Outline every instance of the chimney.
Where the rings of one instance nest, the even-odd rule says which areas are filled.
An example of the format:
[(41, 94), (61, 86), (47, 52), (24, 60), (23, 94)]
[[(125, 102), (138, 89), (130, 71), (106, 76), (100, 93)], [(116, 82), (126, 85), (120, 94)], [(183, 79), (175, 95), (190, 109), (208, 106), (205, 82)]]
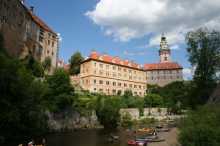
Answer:
[(34, 13), (34, 6), (31, 6), (30, 9), (31, 12)]

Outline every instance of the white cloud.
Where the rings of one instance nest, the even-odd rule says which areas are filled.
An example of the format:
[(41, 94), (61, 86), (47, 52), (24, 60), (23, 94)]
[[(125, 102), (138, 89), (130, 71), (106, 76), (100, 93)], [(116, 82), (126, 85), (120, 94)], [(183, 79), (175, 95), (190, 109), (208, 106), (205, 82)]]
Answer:
[(194, 73), (192, 72), (194, 72), (192, 68), (184, 68), (183, 71), (183, 76), (185, 80), (191, 80), (193, 76)]
[(135, 51), (131, 51), (125, 50), (123, 53), (124, 55), (129, 56), (141, 56), (146, 55), (146, 50)]
[(131, 39), (142, 37), (146, 35), (153, 34), (153, 36), (151, 37), (148, 45), (151, 46), (158, 45), (161, 33), (163, 32), (167, 35), (168, 41), (172, 45), (184, 42), (184, 36), (186, 32), (190, 30), (201, 26), (205, 26), (214, 28), (220, 30), (220, 4), (219, 0), (154, 0), (99, 0), (94, 9), (90, 11), (86, 12), (86, 17), (87, 16), (96, 24), (100, 26), (104, 30), (106, 35), (113, 37), (115, 40), (124, 41), (128, 41)]
[(63, 38), (60, 33), (57, 33), (57, 35), (60, 43), (61, 42), (63, 41)]

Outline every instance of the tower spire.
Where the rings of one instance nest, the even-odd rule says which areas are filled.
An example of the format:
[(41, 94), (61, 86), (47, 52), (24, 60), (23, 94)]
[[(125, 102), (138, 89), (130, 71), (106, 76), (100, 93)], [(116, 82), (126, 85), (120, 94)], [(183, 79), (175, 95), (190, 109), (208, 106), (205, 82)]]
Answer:
[(170, 52), (171, 54), (170, 49), (165, 36), (163, 32), (161, 36), (160, 48), (159, 52), (160, 58), (160, 62), (162, 63), (166, 62), (170, 62), (171, 61), (170, 56)]

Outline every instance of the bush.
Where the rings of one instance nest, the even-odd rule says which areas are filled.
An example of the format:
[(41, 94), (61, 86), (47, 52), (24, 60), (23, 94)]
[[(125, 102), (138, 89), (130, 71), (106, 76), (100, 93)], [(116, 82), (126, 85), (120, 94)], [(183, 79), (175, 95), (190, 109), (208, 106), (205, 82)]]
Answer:
[(219, 106), (212, 105), (210, 106), (205, 106), (201, 108), (196, 111), (191, 112), (188, 116), (189, 117), (184, 118), (182, 122), (181, 121), (179, 140), (182, 145), (183, 146), (219, 146), (220, 144), (220, 125), (219, 127), (220, 119), (220, 111)]
[(147, 107), (160, 107), (164, 105), (163, 100), (163, 99), (160, 95), (156, 94), (149, 94), (145, 96), (144, 99), (144, 106)]
[(125, 128), (130, 128), (132, 125), (133, 124), (131, 115), (130, 114), (126, 112), (123, 116), (122, 114), (121, 121), (121, 126)]
[(116, 128), (118, 125), (120, 120), (120, 116), (119, 112), (120, 108), (120, 99), (113, 97), (109, 96), (99, 95), (99, 96), (97, 100), (96, 112), (100, 123), (106, 128)]

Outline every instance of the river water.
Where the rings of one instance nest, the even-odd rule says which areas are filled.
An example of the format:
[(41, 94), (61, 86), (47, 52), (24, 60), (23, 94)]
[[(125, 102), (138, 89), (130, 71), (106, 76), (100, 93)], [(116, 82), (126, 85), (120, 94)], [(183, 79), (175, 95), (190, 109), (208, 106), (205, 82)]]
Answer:
[[(47, 146), (127, 146), (127, 140), (132, 137), (130, 132), (120, 131), (122, 132), (109, 132), (102, 130), (81, 130), (77, 131), (69, 133), (61, 133), (51, 134), (46, 137), (47, 142)], [(114, 135), (116, 135), (120, 137), (119, 140), (111, 141), (110, 142), (109, 136), (110, 138), (110, 133)]]

